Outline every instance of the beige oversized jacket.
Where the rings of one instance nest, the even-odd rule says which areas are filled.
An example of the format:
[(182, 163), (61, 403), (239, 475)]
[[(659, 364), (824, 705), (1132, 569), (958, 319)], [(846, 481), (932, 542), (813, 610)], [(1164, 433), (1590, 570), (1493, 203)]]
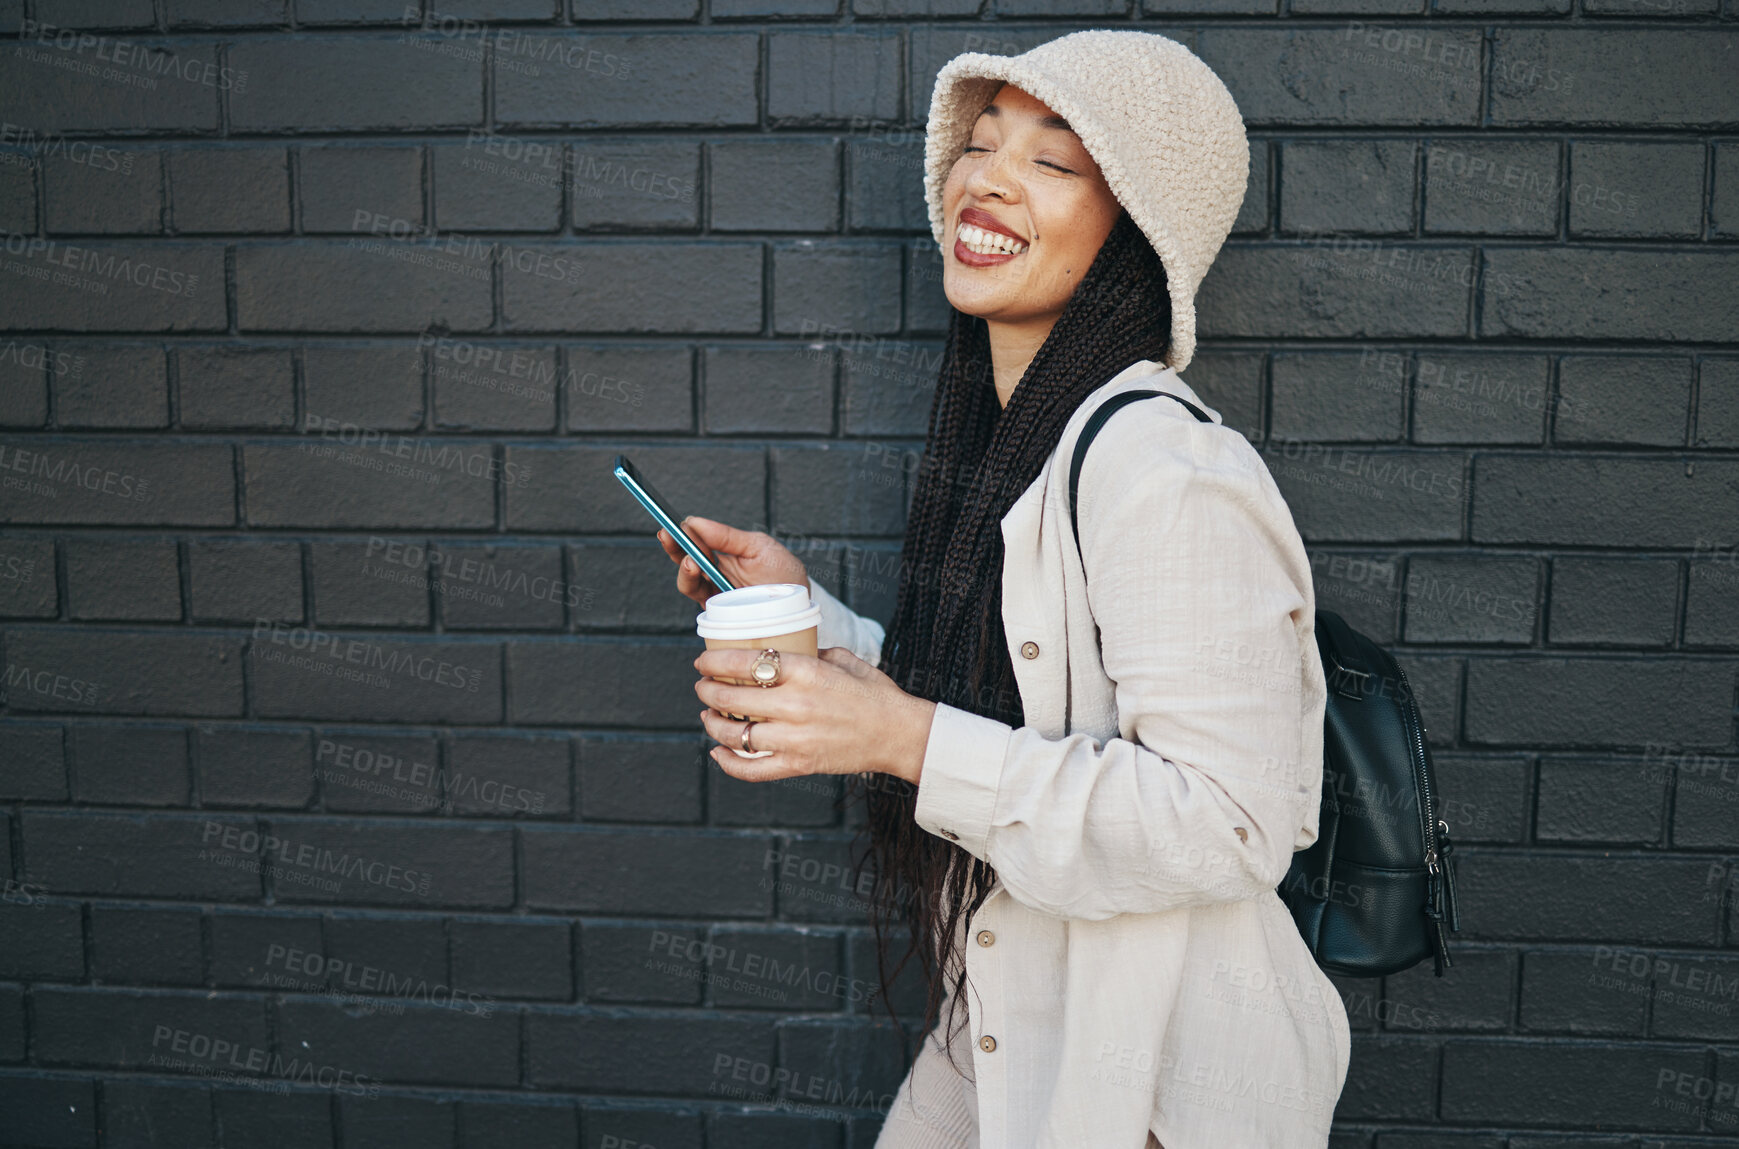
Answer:
[[(1288, 509), (1257, 452), (1237, 430), (1198, 422), (1176, 401), (1150, 397), (1117, 411), (1096, 437), (1080, 477), (1083, 574), (1066, 513), (1068, 459), (1091, 410), (1112, 393), (1147, 386), (1205, 405), (1171, 368), (1143, 360), (1097, 389), (1072, 417), (1045, 468), (1004, 517), (1003, 619), (1027, 725), (1017, 728), (939, 703), (925, 753), (915, 821), (996, 867), (999, 882), (974, 918), (967, 945), (969, 1035), (955, 1039), (969, 1083), (941, 1062), (936, 1028), (900, 1089), (876, 1147), (881, 1149), (1142, 1149), (1150, 1130), (1165, 1149), (1322, 1149), (1347, 1071), (1351, 1040), (1343, 1002), (1308, 951), (1275, 888), (1317, 831), (1325, 683), (1313, 635), (1314, 596), (1308, 559)], [(821, 646), (842, 645), (874, 664), (884, 631), (818, 586)]]

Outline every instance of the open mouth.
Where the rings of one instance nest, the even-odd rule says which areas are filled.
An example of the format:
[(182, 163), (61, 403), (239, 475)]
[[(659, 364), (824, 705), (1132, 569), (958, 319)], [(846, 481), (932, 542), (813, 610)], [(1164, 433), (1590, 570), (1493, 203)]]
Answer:
[[(980, 266), (985, 262), (999, 262), (1022, 254), (1029, 246), (1026, 242), (1004, 234), (963, 222), (957, 226), (955, 253), (964, 262)], [(967, 255), (978, 257), (971, 260)]]

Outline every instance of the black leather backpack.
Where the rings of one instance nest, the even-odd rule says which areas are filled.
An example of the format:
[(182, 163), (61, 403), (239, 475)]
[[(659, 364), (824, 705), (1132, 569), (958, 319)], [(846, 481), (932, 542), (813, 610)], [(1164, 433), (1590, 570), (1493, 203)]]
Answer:
[[(1416, 701), (1403, 671), (1389, 654), (1330, 610), (1315, 611), (1315, 635), (1326, 680), (1323, 779), (1317, 841), (1294, 855), (1290, 869), (1277, 889), (1321, 969), (1351, 977), (1373, 977), (1402, 971), (1432, 955), (1436, 977), (1450, 964), (1446, 930), (1459, 931), (1448, 824), (1438, 818), (1430, 754)], [(1127, 403), (1155, 395), (1177, 400), (1201, 422), (1213, 421), (1199, 407), (1178, 396), (1154, 390), (1132, 390), (1113, 395), (1092, 413), (1077, 442), (1069, 475), (1069, 506), (1078, 549), (1077, 486), (1087, 447), (1108, 417)]]

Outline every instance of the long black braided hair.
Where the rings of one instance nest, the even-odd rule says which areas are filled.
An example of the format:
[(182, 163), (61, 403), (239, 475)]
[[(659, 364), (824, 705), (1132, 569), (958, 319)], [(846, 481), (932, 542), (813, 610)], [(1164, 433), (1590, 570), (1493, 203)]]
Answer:
[[(994, 388), (986, 323), (954, 307), (904, 539), (896, 609), (885, 636), (880, 667), (906, 692), (1020, 727), (1025, 717), (1001, 620), (1002, 519), (1054, 451), (1068, 419), (1088, 395), (1135, 361), (1160, 359), (1169, 343), (1171, 311), (1164, 268), (1148, 240), (1123, 211), (1003, 409)], [(967, 923), (995, 883), (995, 869), (958, 845), (924, 831), (914, 820), (917, 788), (888, 774), (852, 780), (864, 792), (870, 848), (857, 867), (874, 862), (870, 901), (875, 928), (882, 1001), (897, 1025), (890, 987), (915, 952), (929, 988), (917, 1040), (934, 1026), (943, 998), (952, 993), (951, 1020), (967, 975), (955, 936), (964, 913)], [(910, 943), (890, 973), (889, 941), (900, 916), (906, 919)]]

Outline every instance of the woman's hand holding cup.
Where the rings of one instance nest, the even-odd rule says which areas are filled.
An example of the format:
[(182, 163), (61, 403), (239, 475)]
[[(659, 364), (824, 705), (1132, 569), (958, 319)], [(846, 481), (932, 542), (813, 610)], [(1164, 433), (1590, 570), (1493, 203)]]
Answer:
[[(688, 515), (681, 524), (724, 575), (739, 587), (775, 583), (795, 583), (811, 589), (804, 562), (766, 532), (740, 530), (718, 521)], [(665, 529), (658, 528), (657, 538), (666, 553), (678, 567), (677, 590), (704, 608), (707, 599), (719, 591)]]

